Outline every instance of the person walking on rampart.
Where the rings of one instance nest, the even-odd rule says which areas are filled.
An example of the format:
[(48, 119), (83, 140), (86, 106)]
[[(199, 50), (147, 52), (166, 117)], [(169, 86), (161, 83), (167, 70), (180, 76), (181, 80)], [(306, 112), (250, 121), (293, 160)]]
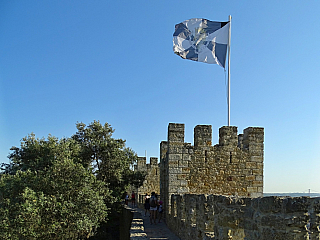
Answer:
[(134, 191), (132, 191), (131, 200), (131, 206), (134, 207), (135, 207), (135, 195)]
[(153, 224), (153, 221), (155, 225), (156, 223), (156, 215), (158, 203), (155, 193), (156, 192), (152, 192), (151, 195), (150, 202), (149, 200), (150, 206), (150, 223)]
[(150, 216), (150, 195), (149, 197), (148, 193), (145, 194), (144, 203), (145, 212), (144, 216), (146, 216), (147, 212), (149, 212), (149, 218)]
[(163, 210), (163, 201), (160, 200), (159, 203), (158, 207), (159, 219), (158, 223), (161, 223), (162, 216)]
[(128, 205), (129, 196), (126, 191), (125, 196), (125, 204)]

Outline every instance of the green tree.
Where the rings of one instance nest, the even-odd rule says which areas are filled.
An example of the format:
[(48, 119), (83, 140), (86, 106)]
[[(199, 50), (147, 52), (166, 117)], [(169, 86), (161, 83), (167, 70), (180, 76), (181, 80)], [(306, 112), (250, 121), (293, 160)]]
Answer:
[(13, 151), (9, 156), (10, 164), (2, 164), (3, 173), (14, 174), (19, 170), (24, 171), (29, 170), (36, 171), (49, 169), (57, 159), (72, 159), (74, 162), (82, 164), (85, 169), (90, 169), (95, 176), (100, 180), (106, 183), (111, 191), (113, 196), (119, 198), (129, 185), (142, 186), (146, 174), (142, 172), (133, 172), (133, 166), (137, 159), (137, 155), (133, 150), (125, 146), (125, 140), (112, 138), (114, 131), (111, 126), (107, 123), (103, 125), (98, 121), (94, 121), (87, 126), (83, 123), (76, 123), (77, 132), (70, 138), (65, 138), (59, 139), (53, 136), (49, 135), (47, 139), (43, 138), (39, 139), (32, 133), (22, 139), (20, 147), (13, 147), (9, 150)]
[(47, 139), (43, 138), (36, 138), (34, 133), (32, 133), (22, 139), (20, 144), (20, 148), (16, 147), (11, 148), (12, 153), (8, 157), (10, 160), (10, 164), (2, 164), (3, 172), (10, 174), (15, 174), (18, 170), (25, 171), (29, 169), (33, 171), (44, 170), (50, 168), (57, 159), (71, 159), (75, 162), (80, 163), (86, 167), (89, 167), (82, 163), (82, 159), (79, 156), (80, 148), (79, 144), (70, 138), (65, 138), (59, 139), (53, 136), (49, 135)]
[(114, 131), (111, 126), (106, 122), (103, 126), (99, 121), (95, 121), (87, 126), (83, 123), (77, 123), (76, 127), (78, 130), (72, 137), (72, 139), (79, 143), (81, 147), (80, 157), (85, 164), (94, 166), (94, 173), (98, 179), (104, 181), (112, 191), (113, 197), (121, 197), (122, 194), (128, 186), (133, 184), (137, 186), (141, 186), (145, 177), (145, 173), (135, 173), (133, 170), (133, 165), (137, 160), (137, 155), (133, 150), (125, 146), (125, 140), (112, 138), (112, 135)]
[(132, 168), (137, 159), (136, 155), (133, 150), (125, 146), (125, 140), (112, 138), (114, 131), (108, 123), (102, 124), (97, 120), (87, 126), (82, 123), (76, 123), (77, 131), (72, 137), (59, 139), (50, 135), (46, 138), (36, 138), (34, 134), (30, 134), (21, 140), (20, 147), (11, 147), (10, 164), (1, 164), (0, 183), (0, 224), (0, 238), (9, 239), (75, 239), (84, 238), (92, 235), (99, 224), (107, 220), (107, 215), (113, 216), (118, 214), (114, 210), (119, 209), (116, 203), (129, 185), (141, 186), (145, 177), (145, 173), (139, 172), (134, 172)]
[(57, 159), (48, 170), (30, 171), (32, 170), (22, 171), (18, 170), (14, 175), (5, 174), (1, 176), (0, 183), (0, 239), (83, 239), (93, 235), (99, 224), (105, 220), (107, 216), (107, 209), (104, 199), (110, 198), (110, 194), (104, 183), (96, 179), (94, 175), (86, 169), (80, 164), (68, 159)]

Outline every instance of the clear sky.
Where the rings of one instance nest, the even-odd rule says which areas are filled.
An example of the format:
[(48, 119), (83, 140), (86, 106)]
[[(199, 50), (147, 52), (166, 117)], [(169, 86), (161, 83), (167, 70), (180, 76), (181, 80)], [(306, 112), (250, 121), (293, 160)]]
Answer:
[(320, 83), (319, 78), (320, 60), (319, 33), (320, 17), (320, 2), (316, 0), (298, 1), (294, 0), (242, 1), (237, 0), (223, 1), (212, 0), (194, 1), (187, 0), (137, 1), (67, 1), (17, 1), (1, 0), (0, 5), (0, 162), (8, 162), (7, 156), (11, 146), (19, 146), (22, 138), (33, 131), (39, 138), (46, 137), (49, 133), (57, 137), (69, 137), (76, 132), (75, 122), (91, 123), (94, 119), (110, 123), (115, 130), (114, 137), (127, 140), (127, 146), (132, 148), (139, 156), (159, 157), (159, 143), (166, 139), (168, 122), (184, 123), (186, 127), (185, 141), (193, 143), (193, 128), (200, 124), (211, 124), (213, 129), (213, 144), (218, 143), (218, 129), (227, 124), (227, 92), (225, 71), (220, 66), (184, 60), (174, 54), (172, 50), (172, 36), (175, 24), (191, 18), (205, 18), (215, 21), (226, 21), (232, 15), (231, 64), (231, 125), (237, 126), (240, 134), (247, 126), (265, 127), (265, 157), (264, 180), (264, 192), (302, 192), (310, 189), (320, 193)]

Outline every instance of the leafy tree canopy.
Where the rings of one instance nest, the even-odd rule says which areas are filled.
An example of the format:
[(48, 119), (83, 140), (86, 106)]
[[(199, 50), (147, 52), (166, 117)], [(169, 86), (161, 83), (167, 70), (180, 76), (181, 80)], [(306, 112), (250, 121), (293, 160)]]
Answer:
[(77, 123), (76, 127), (79, 130), (71, 138), (80, 145), (80, 158), (85, 166), (94, 166), (93, 171), (99, 180), (104, 181), (113, 192), (113, 197), (120, 197), (129, 185), (133, 184), (137, 186), (141, 186), (145, 177), (145, 173), (135, 173), (132, 169), (133, 165), (137, 160), (137, 155), (133, 150), (125, 146), (125, 140), (119, 139), (114, 139), (112, 135), (114, 131), (111, 126), (106, 122), (103, 126), (99, 121), (95, 121), (87, 126), (83, 123)]
[(12, 153), (8, 156), (10, 160), (10, 164), (2, 164), (3, 173), (14, 174), (19, 170), (24, 171), (29, 170), (36, 171), (49, 169), (58, 158), (63, 159), (71, 159), (73, 162), (82, 164), (83, 167), (92, 171), (98, 179), (106, 183), (115, 198), (119, 198), (129, 185), (141, 186), (146, 174), (142, 172), (138, 173), (133, 171), (133, 165), (137, 160), (137, 155), (133, 150), (125, 146), (125, 140), (112, 138), (112, 135), (114, 131), (111, 126), (107, 123), (103, 125), (98, 121), (94, 121), (87, 126), (83, 123), (76, 123), (77, 132), (69, 138), (65, 138), (59, 139), (53, 136), (49, 135), (47, 139), (43, 138), (39, 139), (32, 133), (22, 139), (20, 148), (16, 147), (11, 148)]
[(125, 140), (112, 138), (114, 131), (108, 123), (102, 124), (97, 120), (87, 126), (83, 123), (76, 123), (77, 132), (69, 138), (59, 139), (50, 135), (46, 138), (37, 139), (33, 133), (22, 139), (19, 147), (11, 147), (10, 164), (1, 164), (0, 183), (0, 223), (0, 238), (7, 239), (80, 239), (92, 235), (96, 228), (106, 219), (108, 211), (107, 206), (111, 207), (114, 202), (118, 200), (129, 185), (141, 186), (145, 177), (145, 173), (135, 172), (131, 168), (138, 158), (133, 150), (125, 146)]
[(79, 163), (75, 163), (71, 160), (57, 159), (47, 171), (31, 171), (30, 169), (24, 172), (19, 170), (13, 175), (6, 174), (1, 176), (0, 183), (0, 239), (81, 239), (86, 238), (93, 234), (101, 222), (105, 221), (107, 214), (107, 208), (104, 200), (110, 198), (110, 194), (104, 183), (96, 179), (94, 175), (87, 170)]

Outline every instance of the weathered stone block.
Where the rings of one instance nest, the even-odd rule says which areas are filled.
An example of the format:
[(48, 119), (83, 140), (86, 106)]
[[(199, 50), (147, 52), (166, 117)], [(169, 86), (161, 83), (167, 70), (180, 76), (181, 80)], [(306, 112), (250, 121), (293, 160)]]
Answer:
[(256, 176), (252, 175), (248, 175), (250, 176), (245, 176), (245, 180), (248, 181), (252, 181), (256, 180)]
[(179, 163), (179, 167), (188, 167), (188, 165), (189, 161), (184, 160), (180, 160)]
[(247, 191), (248, 193), (252, 193), (257, 192), (257, 187), (247, 187)]
[(187, 187), (188, 185), (188, 181), (186, 180), (180, 180), (180, 186), (183, 187)]
[(261, 175), (262, 177), (263, 173), (263, 169), (252, 169), (252, 174), (255, 175)]
[(189, 173), (190, 173), (190, 168), (186, 167), (182, 168), (182, 173), (186, 174)]
[(182, 154), (168, 154), (168, 163), (170, 164), (171, 161), (177, 161), (182, 160)]
[(263, 157), (261, 156), (252, 156), (250, 159), (251, 162), (263, 162)]
[(257, 163), (257, 168), (259, 169), (263, 169), (263, 163)]
[(246, 162), (246, 168), (252, 169), (256, 169), (257, 167), (257, 163), (255, 162)]
[(177, 174), (181, 174), (182, 172), (182, 168), (178, 167), (174, 168), (171, 168), (170, 171), (171, 175)]
[(259, 175), (256, 175), (255, 178), (256, 181), (263, 181), (263, 176)]
[(259, 187), (263, 186), (263, 181), (253, 181), (252, 184), (253, 187)]
[(171, 185), (172, 181), (173, 181), (177, 180), (177, 174), (170, 174), (168, 177), (169, 182)]
[(191, 155), (189, 154), (183, 154), (182, 159), (185, 161), (190, 161), (191, 159)]
[(189, 188), (188, 187), (184, 187), (180, 186), (182, 187), (178, 187), (177, 192), (179, 194), (184, 194), (189, 192)]
[(187, 177), (187, 175), (185, 174), (178, 174), (177, 177), (178, 180), (185, 180)]
[(170, 169), (174, 168), (178, 168), (179, 166), (179, 161), (174, 161), (176, 160), (168, 162), (169, 172), (170, 174)]

